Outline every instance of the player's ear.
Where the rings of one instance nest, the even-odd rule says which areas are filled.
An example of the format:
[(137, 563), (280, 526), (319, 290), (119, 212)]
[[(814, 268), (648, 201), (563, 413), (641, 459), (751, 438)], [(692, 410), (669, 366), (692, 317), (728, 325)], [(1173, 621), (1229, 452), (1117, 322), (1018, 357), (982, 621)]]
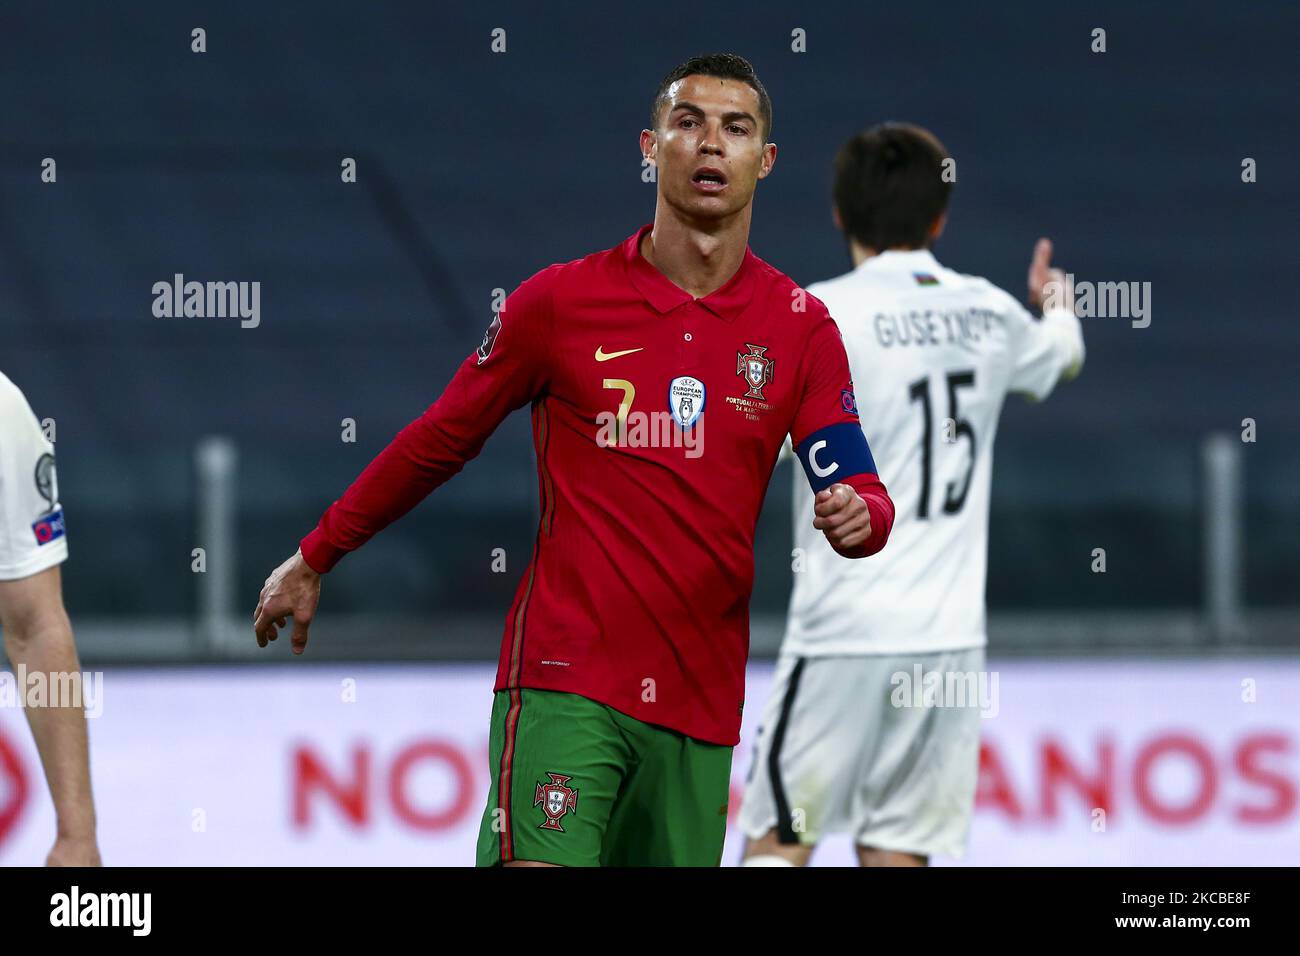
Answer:
[(945, 212), (939, 215), (932, 224), (929, 231), (929, 238), (931, 242), (937, 240), (942, 234), (946, 226), (947, 218), (947, 213)]
[(657, 139), (657, 135), (653, 130), (647, 129), (643, 129), (640, 135), (640, 146), (643, 157), (646, 160), (652, 165), (656, 165)]
[(765, 178), (771, 171), (774, 165), (776, 159), (777, 147), (775, 143), (766, 143), (763, 148), (763, 155), (758, 176), (759, 179)]
[(832, 219), (835, 226), (839, 231), (843, 232), (844, 230), (843, 222), (838, 207), (834, 206), (832, 208)]

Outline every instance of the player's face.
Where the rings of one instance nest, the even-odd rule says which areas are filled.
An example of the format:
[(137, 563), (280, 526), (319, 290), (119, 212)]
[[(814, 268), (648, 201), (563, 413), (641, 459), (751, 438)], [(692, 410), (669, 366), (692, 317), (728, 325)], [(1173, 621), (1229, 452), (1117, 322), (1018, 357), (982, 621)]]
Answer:
[(670, 86), (657, 130), (642, 133), (642, 150), (656, 165), (659, 194), (670, 205), (691, 218), (726, 218), (750, 204), (758, 180), (767, 176), (775, 160), (776, 146), (765, 143), (759, 117), (759, 96), (746, 82), (691, 74)]

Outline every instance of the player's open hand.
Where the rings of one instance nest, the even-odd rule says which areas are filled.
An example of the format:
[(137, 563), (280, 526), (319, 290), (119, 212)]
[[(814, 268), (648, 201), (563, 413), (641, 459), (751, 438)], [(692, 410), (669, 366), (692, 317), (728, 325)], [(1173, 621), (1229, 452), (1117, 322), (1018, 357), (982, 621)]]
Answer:
[(830, 544), (838, 553), (847, 557), (858, 556), (871, 534), (870, 514), (865, 501), (850, 485), (837, 483), (815, 494), (813, 527), (822, 531)]
[(1072, 284), (1063, 270), (1051, 266), (1053, 245), (1049, 238), (1040, 238), (1036, 243), (1028, 272), (1028, 299), (1030, 304), (1041, 311), (1062, 308), (1073, 311), (1074, 299)]
[(321, 584), (320, 575), (312, 569), (299, 551), (276, 569), (267, 580), (259, 596), (259, 601), (254, 613), (254, 630), (259, 647), (266, 647), (268, 642), (277, 640), (277, 628), (286, 628), (286, 618), (291, 616), (293, 620), (291, 644), (293, 653), (300, 654), (305, 650), (308, 638), (308, 630), (318, 604)]

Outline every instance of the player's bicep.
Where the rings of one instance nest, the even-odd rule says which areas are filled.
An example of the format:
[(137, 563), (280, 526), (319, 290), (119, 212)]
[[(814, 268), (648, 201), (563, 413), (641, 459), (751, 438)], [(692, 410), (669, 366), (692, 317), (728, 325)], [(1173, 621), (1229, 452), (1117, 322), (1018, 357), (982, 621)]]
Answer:
[(454, 385), (467, 393), (467, 399), (480, 403), (480, 411), (491, 404), (513, 409), (525, 404), (543, 391), (549, 382), (553, 313), (552, 298), (555, 266), (527, 279), (507, 297), (501, 309), (493, 315), (477, 349), (468, 356), (457, 372)]
[(877, 469), (866, 438), (857, 420), (835, 423), (813, 431), (802, 439), (794, 450), (814, 493), (858, 475), (877, 475)]
[(805, 358), (805, 369), (800, 403), (790, 429), (791, 444), (815, 491), (855, 474), (875, 473), (875, 464), (861, 428), (848, 357), (838, 329), (828, 318), (813, 330)]
[(493, 315), (477, 348), (463, 361), (440, 396), (421, 417), (410, 424), (410, 448), (432, 448), (438, 456), (464, 461), (475, 456), (489, 435), (509, 413), (533, 400), (548, 388), (551, 374), (551, 340), (553, 333), (552, 290), (555, 266), (527, 278), (506, 300), (501, 310)]
[(0, 436), (0, 581), (22, 579), (64, 561), (67, 555), (63, 510), (59, 500), (53, 447), (44, 437), (37, 423), (24, 403), (21, 414), (5, 414)]

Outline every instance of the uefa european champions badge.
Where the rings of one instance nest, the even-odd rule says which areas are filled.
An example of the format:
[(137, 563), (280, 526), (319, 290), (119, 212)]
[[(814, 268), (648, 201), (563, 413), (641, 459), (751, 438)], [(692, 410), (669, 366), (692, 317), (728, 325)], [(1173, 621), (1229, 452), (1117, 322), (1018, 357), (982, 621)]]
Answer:
[(679, 377), (672, 380), (669, 391), (669, 408), (675, 422), (683, 429), (691, 427), (699, 418), (703, 410), (705, 401), (705, 388), (700, 380), (690, 377)]

